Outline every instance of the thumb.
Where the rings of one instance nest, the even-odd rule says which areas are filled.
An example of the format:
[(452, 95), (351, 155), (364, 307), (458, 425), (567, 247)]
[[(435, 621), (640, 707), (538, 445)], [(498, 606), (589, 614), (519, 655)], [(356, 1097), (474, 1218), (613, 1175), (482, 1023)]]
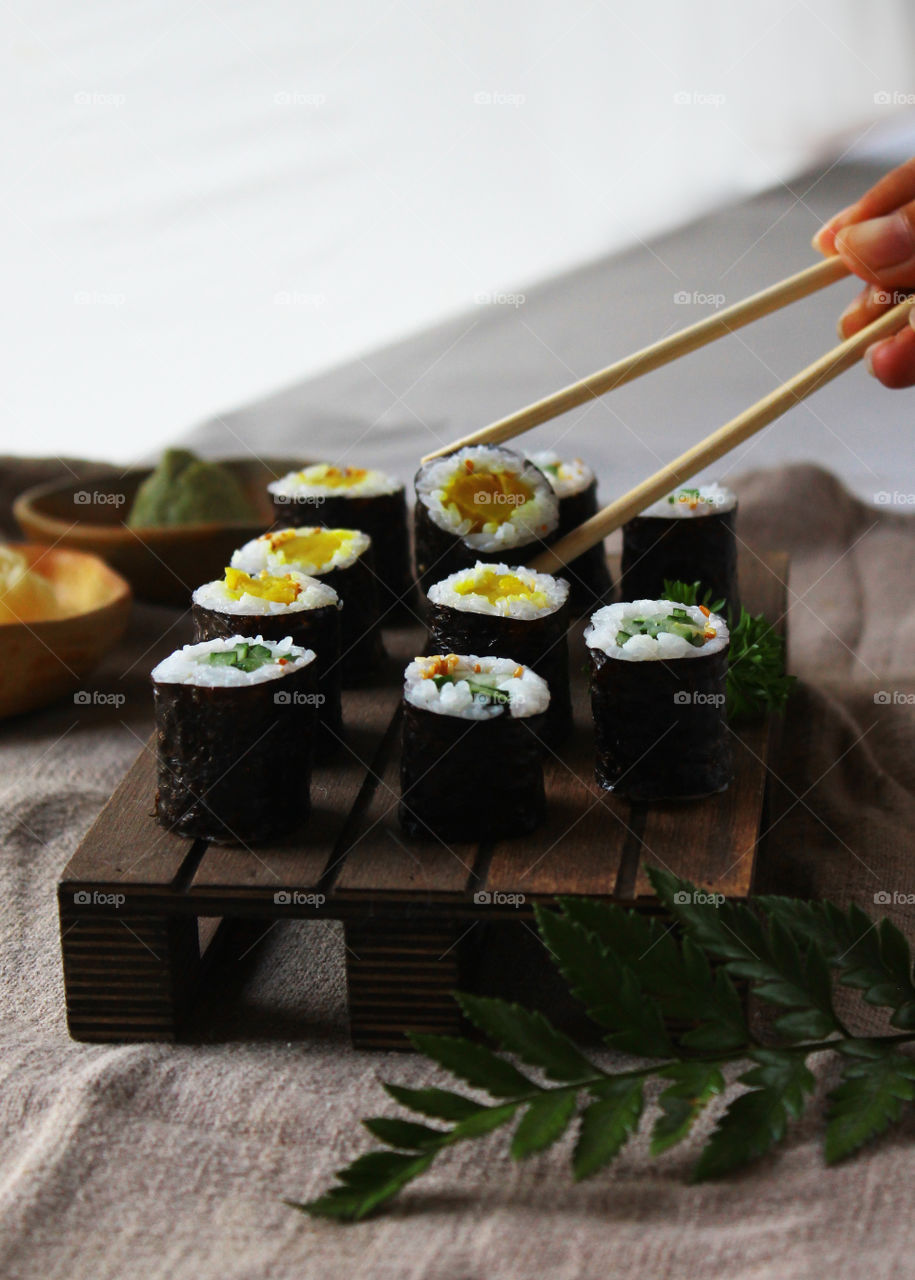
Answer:
[(843, 228), (835, 234), (835, 249), (852, 272), (871, 283), (886, 286), (915, 286), (915, 201), (887, 215), (869, 219)]

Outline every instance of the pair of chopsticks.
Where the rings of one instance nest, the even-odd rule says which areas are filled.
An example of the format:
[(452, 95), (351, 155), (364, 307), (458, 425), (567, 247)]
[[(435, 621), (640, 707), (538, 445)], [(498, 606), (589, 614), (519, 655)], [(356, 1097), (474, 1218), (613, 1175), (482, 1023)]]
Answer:
[[(576, 558), (654, 502), (727, 453), (858, 361), (871, 344), (898, 331), (906, 322), (915, 301), (915, 296), (903, 301), (849, 339), (843, 341), (801, 371), (543, 551), (530, 564), (541, 572), (552, 572)], [(424, 462), (471, 445), (500, 443), (699, 348), (728, 333), (823, 288), (848, 274), (842, 260), (834, 256), (814, 265), (621, 360), (425, 457)]]

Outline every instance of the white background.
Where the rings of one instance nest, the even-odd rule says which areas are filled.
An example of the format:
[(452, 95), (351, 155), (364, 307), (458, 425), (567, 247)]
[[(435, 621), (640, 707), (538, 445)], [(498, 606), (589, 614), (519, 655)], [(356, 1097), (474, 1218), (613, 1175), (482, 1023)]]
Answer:
[(478, 293), (520, 287), (819, 163), (877, 145), (910, 96), (913, 13), (903, 0), (773, 0), (770, 4), (660, 0), (638, 6), (603, 0), (477, 0), (309, 3), (263, 0), (259, 3), (14, 0), (1, 11), (0, 85), (6, 126), (0, 152), (0, 258), (3, 280), (0, 447), (19, 452), (85, 454), (127, 461), (156, 449), (199, 420), (474, 304)]

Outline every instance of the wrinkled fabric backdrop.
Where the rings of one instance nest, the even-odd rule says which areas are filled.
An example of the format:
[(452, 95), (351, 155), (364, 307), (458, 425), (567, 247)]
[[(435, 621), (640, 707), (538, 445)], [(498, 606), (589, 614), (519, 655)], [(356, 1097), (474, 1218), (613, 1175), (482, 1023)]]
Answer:
[[(1, 727), (2, 849), (0, 856), (0, 1271), (14, 1278), (218, 1277), (223, 1280), (341, 1276), (457, 1278), (627, 1276), (760, 1278), (895, 1276), (908, 1273), (915, 1232), (910, 1206), (915, 1127), (910, 1119), (856, 1160), (826, 1172), (820, 1153), (823, 1096), (833, 1080), (828, 1063), (820, 1064), (818, 1096), (778, 1152), (730, 1182), (690, 1187), (687, 1172), (717, 1107), (688, 1143), (655, 1161), (642, 1138), (632, 1141), (612, 1168), (579, 1187), (568, 1178), (569, 1141), (519, 1167), (508, 1159), (504, 1134), (450, 1152), (382, 1218), (350, 1228), (302, 1218), (281, 1201), (317, 1195), (340, 1165), (367, 1146), (357, 1118), (389, 1109), (378, 1081), (430, 1082), (437, 1072), (414, 1056), (355, 1052), (347, 1044), (341, 929), (335, 925), (289, 923), (275, 927), (199, 1011), (192, 1045), (86, 1046), (69, 1041), (64, 1020), (55, 898), (55, 879), (152, 728), (148, 669), (189, 633), (188, 621), (165, 609), (137, 605), (127, 638), (91, 680), (92, 688), (125, 694), (124, 707), (58, 705)], [(860, 494), (885, 489), (894, 454), (908, 447), (889, 420), (906, 408), (854, 370), (816, 399), (816, 413), (830, 435), (801, 407), (768, 431), (757, 452), (725, 461), (741, 501), (740, 537), (750, 548), (790, 551), (790, 665), (801, 681), (783, 724), (770, 827), (758, 888), (873, 904), (874, 894), (915, 891), (909, 842), (915, 819), (915, 726), (906, 695), (915, 692), (915, 524), (895, 498), (874, 507), (814, 462), (746, 471), (771, 451), (832, 463), (850, 443), (857, 459), (841, 468)], [(462, 341), (466, 318), (202, 428), (193, 441), (213, 453), (280, 450), (368, 459), (408, 477), (430, 434), (454, 435), (563, 381), (536, 345), (513, 345), (515, 317), (495, 315)], [(664, 458), (765, 390), (754, 362), (732, 366), (721, 345), (667, 382), (667, 408), (628, 437), (609, 410), (589, 411), (568, 439), (598, 466), (606, 499), (653, 468), (644, 448)], [(602, 262), (531, 295), (525, 319), (580, 373), (637, 344), (625, 317), (595, 327), (587, 318), (634, 287), (637, 262), (631, 255)], [(768, 282), (807, 261), (805, 221), (783, 191), (688, 229), (660, 245), (661, 256), (694, 266), (766, 233), (768, 250), (746, 267), (739, 293)], [(806, 319), (767, 329), (767, 364), (784, 376), (832, 340), (836, 297), (804, 303)], [(816, 197), (825, 215), (862, 185), (861, 173), (839, 173)], [(32, 477), (28, 465), (6, 460), (4, 494), (18, 492)], [(912, 908), (883, 909), (915, 934)], [(810, 444), (837, 437), (835, 457)], [(651, 300), (631, 298), (640, 317)]]

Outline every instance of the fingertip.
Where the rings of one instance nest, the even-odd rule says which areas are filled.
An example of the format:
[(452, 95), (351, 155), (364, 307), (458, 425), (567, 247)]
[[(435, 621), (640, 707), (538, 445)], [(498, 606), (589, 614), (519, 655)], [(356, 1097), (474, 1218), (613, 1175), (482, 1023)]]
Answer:
[(826, 256), (833, 256), (838, 252), (835, 241), (837, 233), (847, 222), (855, 207), (853, 204), (844, 208), (830, 218), (814, 235), (811, 242), (813, 247)]
[(891, 337), (873, 344), (865, 351), (863, 359), (866, 368), (888, 389), (901, 389), (915, 386), (915, 330), (906, 328)]

